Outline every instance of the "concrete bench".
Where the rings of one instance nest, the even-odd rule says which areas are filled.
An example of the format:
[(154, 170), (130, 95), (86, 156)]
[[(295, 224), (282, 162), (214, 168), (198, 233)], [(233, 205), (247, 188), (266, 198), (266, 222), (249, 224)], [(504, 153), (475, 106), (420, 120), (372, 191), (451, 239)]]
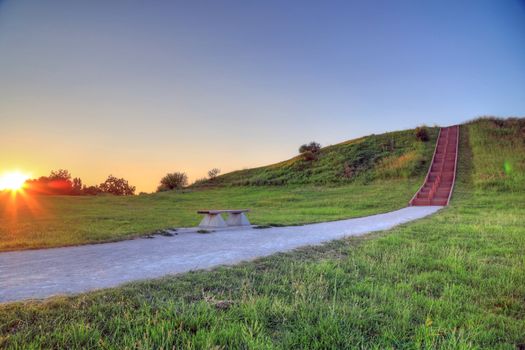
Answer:
[[(206, 228), (218, 228), (232, 226), (250, 226), (250, 223), (245, 214), (251, 210), (247, 209), (241, 209), (239, 210), (200, 210), (196, 212), (199, 214), (203, 214), (205, 215), (201, 222), (200, 221), (199, 227)], [(222, 213), (227, 213), (228, 217), (226, 223), (222, 217)]]

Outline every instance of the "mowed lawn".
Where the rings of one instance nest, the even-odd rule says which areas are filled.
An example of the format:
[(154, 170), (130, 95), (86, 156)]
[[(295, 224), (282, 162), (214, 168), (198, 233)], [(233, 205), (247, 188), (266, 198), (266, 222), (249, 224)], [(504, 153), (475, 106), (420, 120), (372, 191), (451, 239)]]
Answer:
[(129, 197), (99, 196), (16, 196), (4, 195), (0, 197), (0, 251), (73, 245), (125, 239), (151, 233), (160, 229), (197, 226), (202, 217), (195, 212), (199, 209), (250, 208), (249, 218), (253, 224), (301, 224), (363, 216), (389, 211), (406, 206), (411, 197), (420, 185), (422, 177), (403, 180), (378, 180), (367, 185), (360, 183), (337, 187), (317, 186), (312, 185), (231, 187), (203, 190), (190, 190)]
[(525, 345), (525, 185), (518, 180), (525, 172), (525, 145), (520, 129), (514, 130), (512, 125), (496, 127), (489, 121), (462, 126), (461, 134), (459, 177), (451, 206), (430, 217), (387, 231), (280, 254), (235, 266), (195, 272), (71, 297), (58, 297), (39, 302), (13, 303), (0, 306), (0, 348), (4, 348), (199, 349), (346, 349), (354, 348), (397, 349), (522, 349)]

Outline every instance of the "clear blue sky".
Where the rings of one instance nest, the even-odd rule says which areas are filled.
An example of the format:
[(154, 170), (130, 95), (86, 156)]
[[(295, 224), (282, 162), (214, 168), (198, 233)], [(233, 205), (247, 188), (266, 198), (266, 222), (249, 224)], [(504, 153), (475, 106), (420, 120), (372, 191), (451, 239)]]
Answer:
[(100, 183), (108, 173), (128, 178), (142, 190), (154, 190), (159, 178), (168, 171), (185, 170), (192, 179), (204, 176), (207, 169), (218, 167), (225, 171), (275, 162), (295, 155), (299, 144), (314, 140), (326, 145), (372, 133), (409, 128), (422, 124), (452, 125), (481, 115), (525, 116), (525, 2), (509, 0), (435, 1), (141, 1), (0, 0), (0, 169), (20, 169), (40, 176), (57, 167), (66, 167), (89, 183)]

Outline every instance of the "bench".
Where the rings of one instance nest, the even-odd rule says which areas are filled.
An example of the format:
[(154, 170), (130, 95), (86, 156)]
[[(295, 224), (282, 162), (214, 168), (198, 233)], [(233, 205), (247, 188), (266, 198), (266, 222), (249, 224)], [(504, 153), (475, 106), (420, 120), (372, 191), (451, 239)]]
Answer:
[[(203, 214), (205, 215), (201, 222), (200, 221), (199, 227), (206, 228), (218, 228), (232, 226), (250, 226), (250, 223), (245, 214), (251, 210), (247, 209), (241, 209), (239, 210), (200, 210), (196, 212), (199, 214)], [(228, 217), (226, 223), (222, 217), (222, 213), (227, 213)]]

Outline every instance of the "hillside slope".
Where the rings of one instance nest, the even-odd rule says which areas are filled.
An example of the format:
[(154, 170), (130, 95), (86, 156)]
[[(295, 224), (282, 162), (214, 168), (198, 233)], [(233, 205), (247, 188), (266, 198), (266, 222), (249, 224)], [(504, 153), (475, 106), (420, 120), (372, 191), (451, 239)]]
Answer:
[(281, 185), (294, 184), (316, 184), (320, 185), (343, 184), (358, 180), (369, 181), (377, 179), (407, 178), (425, 174), (431, 158), (439, 128), (428, 128), (429, 139), (426, 143), (416, 139), (414, 129), (367, 136), (322, 148), (315, 160), (310, 161), (306, 160), (300, 155), (285, 161), (266, 166), (227, 173), (212, 180), (202, 181), (192, 185), (196, 187), (219, 186)]
[(467, 124), (470, 135), (470, 146), (476, 157), (474, 164), (474, 171), (473, 180), (477, 190), (483, 190), (494, 189), (500, 191), (521, 191), (525, 190), (525, 118), (519, 118), (501, 119), (488, 117), (475, 120)]

